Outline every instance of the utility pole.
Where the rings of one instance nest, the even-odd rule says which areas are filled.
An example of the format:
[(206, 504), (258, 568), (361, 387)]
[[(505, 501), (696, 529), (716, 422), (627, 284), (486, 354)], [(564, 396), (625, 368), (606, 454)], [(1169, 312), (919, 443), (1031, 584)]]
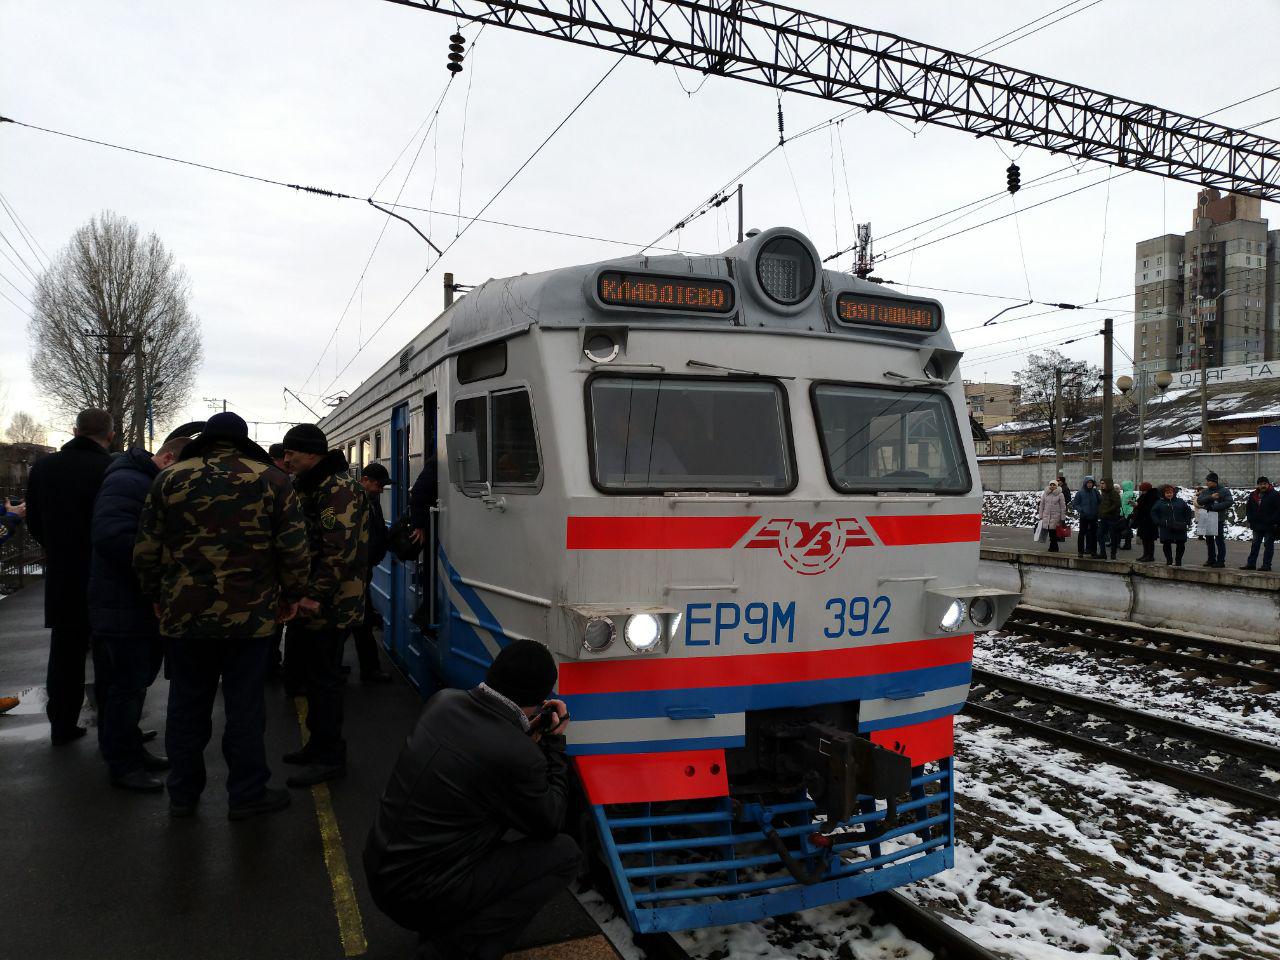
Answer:
[[(1203, 306), (1207, 303), (1215, 304), (1228, 294), (1233, 293), (1234, 289), (1225, 289), (1211, 299), (1201, 297), (1197, 298), (1199, 309), (1200, 369), (1200, 453), (1207, 452), (1208, 411), (1207, 402), (1208, 339), (1206, 314)], [(1215, 318), (1217, 312), (1215, 306)], [(1218, 326), (1219, 331), (1223, 328)]]
[(1105, 318), (1103, 332), (1104, 340), (1104, 357), (1102, 409), (1102, 449), (1101, 453), (1103, 477), (1112, 477), (1113, 461), (1113, 394), (1112, 390), (1113, 370), (1113, 318)]
[(1059, 366), (1055, 371), (1054, 428), (1056, 463), (1055, 477), (1063, 475), (1063, 427), (1062, 423), (1063, 413), (1062, 378), (1062, 371)]
[(739, 184), (736, 189), (737, 201), (738, 223), (738, 243), (744, 242), (744, 214), (743, 191), (743, 185)]
[(227, 398), (203, 398), (206, 403), (210, 404), (210, 408), (216, 412), (220, 403), (221, 405), (221, 412), (227, 412)]
[(135, 334), (133, 345), (135, 376), (134, 419), (134, 445), (144, 448), (146, 439), (147, 403), (147, 396), (145, 380), (143, 337)]
[(454, 298), (454, 275), (450, 271), (443, 274), (443, 286), (444, 308), (447, 309), (452, 305)]
[(856, 224), (857, 237), (855, 274), (860, 278), (864, 279), (871, 274), (874, 264), (873, 243), (870, 223)]

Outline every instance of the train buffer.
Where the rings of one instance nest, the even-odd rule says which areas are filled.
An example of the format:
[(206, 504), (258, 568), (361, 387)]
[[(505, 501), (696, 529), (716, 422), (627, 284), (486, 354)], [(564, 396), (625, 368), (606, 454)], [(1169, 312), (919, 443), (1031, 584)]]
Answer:
[[(0, 902), (4, 903), (0, 956), (91, 957), (110, 960), (146, 957), (225, 958), (229, 957), (402, 958), (412, 956), (417, 938), (382, 915), (370, 899), (360, 860), (374, 806), (404, 739), (421, 708), (421, 698), (406, 684), (347, 686), (346, 729), (350, 757), (348, 775), (318, 796), (311, 790), (292, 790), (292, 806), (278, 814), (235, 823), (226, 819), (225, 765), (220, 755), (221, 705), (215, 707), (213, 735), (206, 756), (210, 778), (195, 818), (170, 819), (165, 794), (139, 795), (111, 789), (94, 741), (96, 717), (88, 697), (80, 721), (90, 725), (89, 735), (66, 747), (51, 748), (43, 706), (49, 631), (43, 627), (43, 583), (37, 582), (0, 601), (0, 695), (21, 695), (20, 706), (0, 717)], [(530, 925), (516, 955), (521, 960), (614, 960), (618, 956), (574, 897), (566, 892)], [(275, 785), (282, 785), (288, 769), (277, 760), (301, 742), (297, 708), (278, 685), (267, 685), (267, 751)], [(142, 727), (163, 730), (167, 684), (162, 675), (149, 692)]]

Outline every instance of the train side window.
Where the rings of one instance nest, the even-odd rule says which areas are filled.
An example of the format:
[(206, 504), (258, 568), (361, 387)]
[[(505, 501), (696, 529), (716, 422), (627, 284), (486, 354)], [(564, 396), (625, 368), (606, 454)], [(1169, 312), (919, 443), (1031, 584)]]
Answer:
[(542, 472), (529, 390), (519, 389), (492, 395), (491, 435), (492, 441), (493, 485), (536, 485)]
[(370, 437), (366, 436), (361, 440), (360, 447), (360, 464), (361, 468), (367, 466), (372, 462), (371, 457), (372, 446)]
[(488, 463), (488, 397), (483, 395), (461, 399), (455, 402), (454, 411), (454, 433), (459, 434), (469, 434), (473, 436), (476, 456), (476, 462), (473, 468), (469, 465), (465, 473), (471, 483), (483, 483), (489, 480)]
[(373, 456), (375, 461), (381, 461), (383, 458), (383, 438), (381, 430), (375, 432), (373, 440)]
[(459, 354), (456, 361), (457, 378), (462, 385), (504, 375), (507, 368), (507, 345), (505, 340), (474, 348)]

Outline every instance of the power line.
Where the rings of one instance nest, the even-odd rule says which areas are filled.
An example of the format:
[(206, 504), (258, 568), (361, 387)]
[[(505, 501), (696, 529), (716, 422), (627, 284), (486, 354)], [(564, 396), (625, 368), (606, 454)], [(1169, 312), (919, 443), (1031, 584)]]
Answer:
[(3, 280), (7, 283), (21, 296), (30, 304), (34, 307), (34, 302), (14, 283), (2, 274), (0, 274), (0, 280)]
[(0, 240), (4, 241), (14, 253), (17, 258), (16, 260), (0, 249), (0, 253), (22, 275), (24, 279), (34, 284), (37, 282), (34, 273), (22, 258), (20, 254), (5, 234), (0, 231)]
[(1104, 1), (1102, 0), (1095, 0), (1051, 21), (997, 46), (987, 49), (981, 56), (985, 58), (1010, 45), (1025, 39), (1039, 32), (1078, 14)]
[(1069, 2), (1015, 28), (966, 52), (966, 56), (974, 56), (979, 57), (984, 56), (981, 51), (1016, 33), (1076, 4), (1082, 0), (1069, 0)]
[(48, 268), (48, 255), (12, 205), (2, 193), (0, 193), (0, 204), (18, 229), (20, 235), (31, 251), (37, 263), (43, 268)]
[(431, 271), (463, 236), (485, 211), (496, 202), (509, 186), (529, 165), (556, 135), (627, 58), (628, 54), (622, 54), (563, 118), (488, 200), (474, 218), (470, 219), (462, 229), (446, 246), (441, 254), (419, 277), (387, 316), (380, 322), (363, 345), (359, 345), (350, 359), (321, 392), (326, 394), (364, 349), (391, 320)]
[(0, 289), (0, 297), (1, 297), (8, 302), (16, 309), (17, 309), (25, 315), (29, 317), (29, 312), (6, 294)]

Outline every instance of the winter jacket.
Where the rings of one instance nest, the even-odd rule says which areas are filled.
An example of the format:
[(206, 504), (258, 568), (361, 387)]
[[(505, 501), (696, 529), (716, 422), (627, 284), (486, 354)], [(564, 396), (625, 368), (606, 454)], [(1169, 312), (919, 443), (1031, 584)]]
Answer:
[(1142, 492), (1138, 498), (1134, 511), (1138, 536), (1145, 539), (1155, 539), (1158, 534), (1157, 527), (1152, 517), (1152, 508), (1160, 499), (1160, 494), (1153, 488)]
[(311, 468), (295, 477), (294, 486), (302, 506), (310, 549), (311, 571), (304, 595), (320, 604), (319, 610), (312, 614), (299, 609), (297, 624), (307, 630), (348, 629), (361, 620), (364, 613), (364, 596), (370, 569), (368, 561), (370, 511), (366, 492), (348, 473), (348, 462), (339, 450), (331, 450)]
[(1206, 486), (1197, 498), (1197, 505), (1207, 510), (1221, 514), (1229, 510), (1233, 501), (1233, 496), (1230, 490), (1221, 484), (1210, 487)]
[(159, 469), (146, 449), (134, 448), (113, 460), (105, 474), (94, 505), (91, 528), (92, 553), (88, 594), (90, 623), (95, 636), (130, 636), (153, 637), (158, 635), (158, 623), (152, 610), (152, 602), (142, 594), (132, 567), (132, 555), (144, 503)]
[(1280, 536), (1280, 491), (1272, 488), (1260, 495), (1256, 489), (1246, 499), (1246, 519), (1249, 527), (1256, 533), (1269, 533)]
[(1121, 515), (1127, 519), (1132, 518), (1138, 497), (1133, 481), (1126, 480), (1122, 482), (1121, 503)]
[(45, 550), (45, 627), (87, 630), (89, 620), (87, 594), (91, 556), (90, 528), (95, 498), (105, 472), (111, 463), (111, 457), (105, 448), (91, 438), (77, 436), (56, 452), (37, 460), (30, 471), (26, 496), (28, 529)]
[(1188, 530), (1194, 518), (1194, 512), (1189, 504), (1176, 496), (1170, 500), (1162, 498), (1152, 507), (1151, 516), (1157, 527), (1159, 538), (1162, 543), (1186, 542), (1188, 534)]
[(1071, 507), (1083, 519), (1094, 519), (1098, 518), (1101, 498), (1100, 494), (1096, 487), (1082, 485), (1072, 498)]
[(274, 467), (265, 451), (249, 440), (204, 434), (185, 446), (178, 461), (156, 478), (144, 504), (132, 561), (143, 594), (162, 606), (161, 631), (167, 638), (265, 638), (274, 632), (280, 607), (304, 597), (309, 567), (306, 529), (297, 499), (286, 475)]
[(368, 836), (363, 859), (373, 899), (384, 912), (403, 924), (407, 910), (464, 882), (475, 865), (497, 846), (510, 828), (534, 839), (554, 837), (561, 830), (567, 806), (568, 786), (562, 736), (544, 737), (539, 744), (525, 733), (515, 709), (478, 687), (468, 691), (447, 688), (429, 699), (397, 760)]
[(1042, 492), (1039, 505), (1038, 517), (1042, 524), (1049, 528), (1054, 528), (1065, 522), (1066, 512), (1065, 500), (1060, 490)]
[(1112, 485), (1099, 491), (1100, 495), (1099, 505), (1097, 514), (1100, 519), (1115, 521), (1121, 519), (1121, 501), (1120, 492)]

